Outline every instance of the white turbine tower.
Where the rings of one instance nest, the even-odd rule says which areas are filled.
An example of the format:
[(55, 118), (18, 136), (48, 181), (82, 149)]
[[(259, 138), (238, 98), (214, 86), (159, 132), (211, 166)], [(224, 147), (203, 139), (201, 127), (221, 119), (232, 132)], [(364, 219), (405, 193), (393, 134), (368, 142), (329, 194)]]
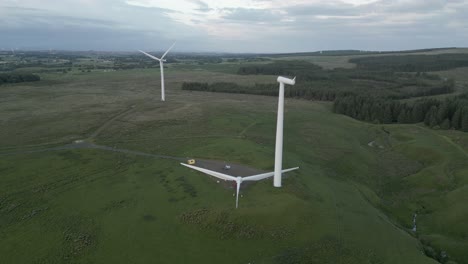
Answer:
[[(236, 177), (229, 175), (217, 172), (202, 168), (182, 163), (179, 163), (182, 165), (190, 168), (204, 173), (215, 177), (226, 181), (235, 181), (237, 186), (236, 187), (236, 208), (238, 208), (238, 199), (240, 187), (242, 182), (247, 181), (257, 181), (265, 179), (273, 176), (275, 172), (271, 172), (254, 175), (245, 177), (239, 177), (241, 176)], [(299, 167), (294, 167), (296, 168), (285, 169), (287, 170), (282, 170), (282, 174), (283, 173), (299, 169)]]
[(172, 46), (160, 57), (162, 58), (158, 58), (143, 51), (139, 50), (140, 52), (153, 59), (159, 61), (160, 65), (161, 77), (161, 101), (165, 101), (165, 95), (164, 76), (164, 72), (163, 63), (167, 61), (164, 58), (173, 47), (176, 43), (174, 42)]
[(282, 165), (283, 143), (283, 131), (284, 109), (284, 84), (295, 85), (295, 79), (290, 79), (283, 77), (279, 76), (276, 81), (280, 83), (279, 90), (279, 97), (278, 104), (277, 123), (276, 140), (275, 151), (275, 158), (274, 181), (274, 187), (282, 187)]

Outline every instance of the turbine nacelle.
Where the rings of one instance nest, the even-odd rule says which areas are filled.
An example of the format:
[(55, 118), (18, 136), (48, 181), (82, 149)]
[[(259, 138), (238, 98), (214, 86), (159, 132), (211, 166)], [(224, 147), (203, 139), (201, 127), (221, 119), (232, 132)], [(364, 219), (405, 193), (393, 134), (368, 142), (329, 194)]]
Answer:
[(295, 85), (295, 81), (296, 77), (295, 77), (292, 79), (291, 79), (284, 77), (280, 76), (277, 78), (277, 82), (290, 85)]

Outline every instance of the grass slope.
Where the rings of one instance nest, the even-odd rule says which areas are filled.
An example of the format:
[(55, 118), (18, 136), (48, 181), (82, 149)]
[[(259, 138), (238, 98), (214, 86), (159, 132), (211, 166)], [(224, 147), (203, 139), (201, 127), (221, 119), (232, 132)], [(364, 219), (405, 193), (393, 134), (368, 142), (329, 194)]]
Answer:
[[(284, 178), (284, 188), (274, 189), (269, 180), (245, 187), (238, 211), (234, 209), (233, 189), (218, 184), (210, 178), (182, 167), (177, 162), (98, 150), (72, 150), (2, 156), (0, 167), (0, 254), (4, 263), (87, 263), (91, 262), (134, 263), (207, 263), (436, 263), (424, 255), (422, 244), (405, 230), (415, 210), (421, 210), (420, 203), (430, 204), (432, 210), (420, 212), (420, 238), (435, 248), (447, 250), (452, 258), (462, 264), (466, 256), (462, 249), (467, 243), (463, 221), (467, 211), (460, 200), (464, 198), (467, 166), (462, 162), (462, 151), (466, 151), (466, 135), (434, 132), (415, 126), (386, 127), (391, 137), (380, 128), (331, 113), (328, 104), (287, 99), (286, 106), (284, 167), (301, 166), (301, 170)], [(155, 71), (77, 74), (59, 78), (49, 76), (47, 85), (12, 85), (1, 89), (2, 142), (1, 151), (41, 149), (43, 144), (56, 145), (84, 138), (103, 145), (181, 157), (209, 158), (241, 163), (267, 170), (273, 169), (276, 99), (268, 97), (187, 92), (177, 89), (184, 79), (214, 75), (220, 79), (237, 79), (241, 82), (257, 81), (254, 77), (240, 77), (225, 73), (204, 72), (198, 75), (184, 70), (168, 72), (168, 103), (161, 103), (155, 85), (159, 81)], [(457, 182), (442, 179), (442, 186), (436, 174), (453, 175)], [(384, 149), (367, 146), (374, 140)], [(413, 184), (400, 190), (401, 182)], [(441, 195), (444, 203), (434, 203)], [(403, 164), (401, 171), (391, 171)]]

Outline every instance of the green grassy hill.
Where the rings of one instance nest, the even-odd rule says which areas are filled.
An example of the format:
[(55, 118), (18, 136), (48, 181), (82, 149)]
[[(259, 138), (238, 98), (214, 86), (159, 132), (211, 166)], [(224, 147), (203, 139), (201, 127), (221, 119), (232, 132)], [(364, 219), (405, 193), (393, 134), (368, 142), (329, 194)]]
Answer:
[[(273, 188), (271, 180), (246, 186), (240, 199), (240, 208), (236, 210), (233, 189), (179, 165), (177, 160), (155, 158), (96, 149), (42, 150), (70, 143), (74, 140), (85, 139), (96, 144), (154, 154), (222, 160), (239, 163), (266, 170), (273, 168), (277, 100), (273, 97), (181, 91), (180, 86), (184, 80), (211, 78), (245, 83), (267, 81), (267, 76), (239, 76), (219, 72), (180, 70), (167, 70), (167, 103), (160, 103), (157, 69), (153, 70), (43, 76), (45, 80), (37, 84), (8, 85), (0, 89), (2, 129), (0, 133), (0, 253), (4, 263), (209, 263), (437, 263), (423, 252), (433, 250), (437, 257), (445, 250), (450, 260), (466, 264), (468, 241), (466, 198), (468, 134), (459, 132), (435, 131), (416, 125), (381, 126), (364, 123), (331, 112), (331, 104), (297, 100), (286, 100), (284, 167), (301, 166), (300, 171), (289, 174), (283, 181), (284, 188)], [(410, 230), (414, 212), (418, 212), (418, 231), (414, 235)]]

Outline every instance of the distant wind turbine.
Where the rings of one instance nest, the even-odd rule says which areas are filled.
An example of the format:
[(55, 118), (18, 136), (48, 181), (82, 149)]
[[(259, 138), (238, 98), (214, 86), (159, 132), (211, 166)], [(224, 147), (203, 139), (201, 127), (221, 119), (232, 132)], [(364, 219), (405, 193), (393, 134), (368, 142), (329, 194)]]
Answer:
[[(254, 175), (245, 177), (239, 177), (241, 176), (236, 177), (229, 175), (217, 172), (202, 168), (182, 163), (179, 163), (182, 165), (187, 167), (204, 173), (215, 177), (226, 181), (235, 181), (237, 186), (236, 187), (236, 208), (238, 208), (238, 199), (240, 187), (242, 182), (247, 181), (258, 181), (274, 176), (274, 172), (271, 172)], [(295, 168), (286, 169), (281, 171), (283, 173), (299, 169), (299, 167), (295, 167)]]
[(283, 132), (284, 110), (284, 84), (295, 85), (295, 79), (297, 78), (292, 79), (284, 78), (286, 77), (279, 76), (276, 81), (280, 83), (279, 92), (277, 120), (276, 142), (275, 149), (275, 159), (274, 182), (274, 187), (282, 187), (282, 180), (281, 176), (283, 171), (282, 170), (282, 165), (283, 143)]
[(165, 96), (164, 77), (164, 73), (163, 62), (166, 62), (165, 57), (168, 53), (173, 47), (176, 43), (174, 42), (172, 46), (159, 58), (156, 57), (143, 51), (139, 50), (140, 52), (153, 59), (159, 61), (160, 65), (161, 77), (161, 101), (165, 101)]

